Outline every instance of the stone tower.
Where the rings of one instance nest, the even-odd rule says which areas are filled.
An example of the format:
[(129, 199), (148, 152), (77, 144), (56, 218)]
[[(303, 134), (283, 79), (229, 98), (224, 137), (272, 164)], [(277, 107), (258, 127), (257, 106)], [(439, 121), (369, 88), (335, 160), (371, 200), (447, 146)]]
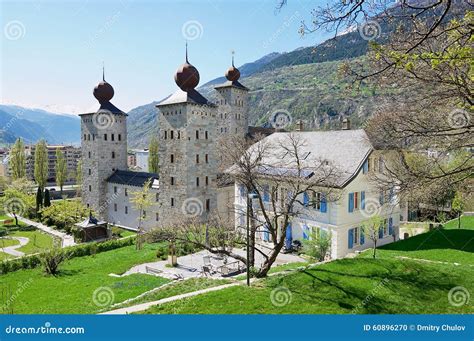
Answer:
[(100, 104), (98, 112), (81, 114), (82, 180), (82, 200), (85, 205), (93, 210), (101, 219), (108, 219), (107, 214), (107, 186), (106, 179), (116, 170), (127, 170), (127, 137), (126, 114), (116, 107), (110, 101), (114, 94), (114, 88), (106, 81), (103, 75), (103, 81), (98, 84), (94, 89), (93, 94)]
[(175, 81), (179, 88), (176, 92), (157, 105), (159, 112), (159, 148), (160, 178), (161, 224), (172, 223), (181, 218), (197, 218), (205, 220), (209, 213), (215, 210), (217, 205), (217, 190), (216, 186), (217, 174), (217, 163), (215, 143), (216, 139), (216, 124), (217, 109), (216, 105), (210, 102), (195, 89), (199, 82), (199, 71), (188, 62), (187, 52), (186, 61), (177, 71), (175, 75)]
[(217, 127), (218, 133), (224, 136), (234, 135), (245, 136), (248, 132), (248, 89), (239, 82), (240, 72), (234, 65), (234, 59), (232, 56), (232, 65), (227, 71), (225, 75), (228, 80), (224, 83), (215, 87), (218, 93), (217, 101), (218, 109), (218, 123)]

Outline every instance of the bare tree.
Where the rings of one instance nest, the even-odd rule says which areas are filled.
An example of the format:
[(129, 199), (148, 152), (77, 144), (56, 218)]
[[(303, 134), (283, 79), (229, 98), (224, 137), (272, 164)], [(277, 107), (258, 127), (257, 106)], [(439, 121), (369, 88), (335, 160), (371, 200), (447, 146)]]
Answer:
[(373, 216), (368, 219), (369, 220), (364, 221), (361, 227), (362, 232), (368, 239), (372, 241), (373, 245), (373, 257), (375, 260), (376, 256), (377, 241), (382, 238), (380, 238), (380, 229), (382, 228), (384, 221), (379, 215), (373, 215)]

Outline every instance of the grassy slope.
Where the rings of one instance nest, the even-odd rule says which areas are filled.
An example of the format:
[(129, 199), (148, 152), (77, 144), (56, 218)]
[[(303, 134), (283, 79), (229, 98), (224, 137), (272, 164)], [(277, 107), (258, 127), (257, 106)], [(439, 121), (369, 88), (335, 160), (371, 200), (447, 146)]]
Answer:
[[(455, 262), (466, 265), (474, 265), (474, 217), (462, 217), (461, 225), (462, 229), (457, 229), (457, 221), (452, 221), (446, 225), (444, 229), (438, 229), (409, 238), (409, 239), (386, 245), (382, 247), (378, 250), (378, 257), (392, 257), (401, 256), (413, 258), (418, 258), (436, 261), (451, 262)], [(361, 255), (364, 257), (371, 257), (370, 252), (366, 252)]]
[[(473, 304), (456, 307), (449, 304), (448, 293), (453, 287), (463, 286), (470, 292), (474, 292), (474, 229), (471, 217), (463, 217), (463, 229), (457, 231), (450, 223), (445, 230), (433, 231), (402, 241), (388, 245), (378, 250), (378, 258), (373, 260), (368, 252), (355, 259), (343, 259), (303, 271), (262, 280), (251, 287), (235, 287), (151, 308), (143, 313), (151, 314), (172, 313), (296, 313), (354, 313), (355, 307), (357, 313), (474, 313)], [(291, 303), (281, 307), (273, 305), (270, 298), (272, 290), (279, 287), (289, 288), (291, 295)], [(461, 265), (416, 262), (408, 260), (394, 259), (401, 256), (448, 262), (457, 262)], [(370, 296), (366, 305), (361, 303)]]
[(61, 267), (61, 273), (58, 277), (45, 276), (40, 268), (31, 270), (23, 270), (0, 276), (2, 288), (8, 287), (14, 293), (21, 285), (26, 283), (24, 290), (20, 292), (13, 304), (13, 310), (15, 314), (35, 314), (95, 313), (106, 308), (95, 305), (92, 299), (95, 290), (102, 287), (111, 288), (115, 299), (110, 304), (123, 301), (168, 282), (168, 280), (163, 278), (140, 274), (136, 274), (119, 278), (107, 275), (113, 273), (119, 274), (124, 272), (134, 265), (155, 260), (156, 245), (146, 245), (143, 250), (136, 251), (135, 246), (131, 246), (98, 254), (94, 256), (75, 258), (68, 261)]
[[(452, 266), (443, 266), (432, 264), (421, 264), (416, 262), (385, 259), (369, 259), (359, 258), (335, 261), (315, 268), (297, 272), (285, 276), (271, 277), (256, 283), (250, 289), (244, 286), (234, 287), (154, 307), (143, 313), (150, 314), (260, 314), (309, 313), (314, 314), (369, 313), (373, 314), (392, 313), (474, 313), (472, 306), (455, 307), (449, 304), (448, 291), (455, 286), (465, 286), (471, 293), (474, 289), (474, 268), (468, 269)], [(291, 294), (291, 302), (281, 307), (271, 304), (272, 291), (277, 288), (287, 288)], [(367, 299), (367, 304), (363, 303)]]
[(178, 295), (196, 291), (205, 289), (226, 284), (231, 283), (231, 280), (225, 279), (196, 278), (195, 278), (192, 278), (187, 280), (175, 282), (160, 289), (152, 293), (146, 295), (130, 303), (124, 304), (113, 308), (118, 308), (130, 306), (142, 303), (154, 301)]
[(19, 243), (19, 241), (14, 239), (2, 238), (0, 238), (0, 248), (12, 246), (20, 244)]

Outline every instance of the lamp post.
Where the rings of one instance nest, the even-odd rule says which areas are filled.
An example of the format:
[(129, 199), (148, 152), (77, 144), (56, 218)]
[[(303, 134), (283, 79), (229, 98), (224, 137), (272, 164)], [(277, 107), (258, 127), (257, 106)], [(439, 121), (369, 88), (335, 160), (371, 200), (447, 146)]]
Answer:
[(258, 195), (254, 193), (249, 193), (247, 196), (247, 209), (246, 230), (246, 246), (247, 246), (246, 250), (247, 266), (247, 286), (250, 286), (250, 268), (249, 264), (250, 252), (250, 208), (252, 204), (252, 200), (258, 198)]

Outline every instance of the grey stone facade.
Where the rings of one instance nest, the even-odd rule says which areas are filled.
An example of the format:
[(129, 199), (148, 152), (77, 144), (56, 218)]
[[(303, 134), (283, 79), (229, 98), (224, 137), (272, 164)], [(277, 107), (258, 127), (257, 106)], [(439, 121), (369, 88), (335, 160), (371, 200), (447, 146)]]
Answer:
[(127, 135), (126, 114), (122, 113), (100, 112), (96, 113), (81, 114), (82, 173), (83, 177), (82, 192), (82, 199), (84, 204), (94, 210), (97, 215), (104, 220), (108, 220), (107, 213), (108, 208), (107, 195), (107, 178), (116, 170), (127, 170)]

